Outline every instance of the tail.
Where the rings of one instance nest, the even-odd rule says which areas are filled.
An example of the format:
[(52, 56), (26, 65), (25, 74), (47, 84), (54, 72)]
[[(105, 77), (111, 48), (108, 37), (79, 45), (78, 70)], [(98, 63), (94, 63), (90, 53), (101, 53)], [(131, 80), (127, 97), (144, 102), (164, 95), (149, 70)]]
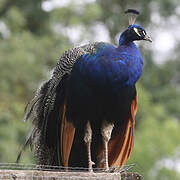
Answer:
[(29, 144), (31, 148), (33, 148), (35, 152), (35, 156), (37, 160), (38, 164), (49, 165), (61, 165), (62, 162), (60, 152), (61, 147), (60, 146), (60, 138), (61, 128), (62, 116), (64, 109), (65, 98), (66, 88), (66, 83), (67, 75), (64, 75), (60, 80), (54, 77), (47, 81), (39, 88), (34, 97), (27, 105), (25, 111), (24, 121), (31, 119), (33, 126), (31, 132), (30, 132), (24, 145), (17, 158), (17, 162), (19, 162), (22, 153)]

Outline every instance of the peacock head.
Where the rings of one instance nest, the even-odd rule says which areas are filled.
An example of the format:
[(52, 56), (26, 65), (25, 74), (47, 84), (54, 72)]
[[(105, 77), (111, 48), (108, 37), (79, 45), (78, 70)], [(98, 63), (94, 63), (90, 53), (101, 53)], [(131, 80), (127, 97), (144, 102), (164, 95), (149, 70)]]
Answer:
[(145, 40), (151, 42), (152, 42), (152, 40), (150, 36), (148, 35), (147, 34), (144, 28), (139, 25), (135, 24), (131, 24), (133, 25), (129, 25), (128, 30), (125, 32), (129, 35), (127, 35), (130, 39), (131, 40), (133, 41), (138, 40)]
[(144, 28), (139, 25), (135, 24), (134, 25), (137, 15), (139, 15), (139, 12), (136, 10), (132, 9), (128, 9), (125, 13), (129, 16), (129, 24), (130, 24), (128, 28), (121, 34), (120, 39), (120, 44), (127, 43), (137, 40), (145, 40), (151, 42), (152, 42), (152, 40), (150, 36), (148, 36)]

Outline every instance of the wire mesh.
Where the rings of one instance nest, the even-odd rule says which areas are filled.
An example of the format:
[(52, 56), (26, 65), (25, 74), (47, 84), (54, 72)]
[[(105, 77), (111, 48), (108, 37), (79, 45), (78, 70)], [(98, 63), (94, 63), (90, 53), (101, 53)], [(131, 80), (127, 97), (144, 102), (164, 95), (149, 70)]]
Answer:
[(0, 163), (0, 180), (53, 180), (90, 180), (88, 179), (97, 180), (140, 180), (141, 176), (137, 173), (133, 173), (127, 172), (135, 166), (134, 164), (127, 165), (120, 168), (114, 167), (110, 168), (109, 172), (105, 172), (104, 169), (100, 168), (94, 168), (94, 173), (89, 173), (87, 168), (77, 167), (68, 167), (68, 170), (66, 167), (60, 166), (39, 165), (33, 164), (26, 164), (6, 163)]

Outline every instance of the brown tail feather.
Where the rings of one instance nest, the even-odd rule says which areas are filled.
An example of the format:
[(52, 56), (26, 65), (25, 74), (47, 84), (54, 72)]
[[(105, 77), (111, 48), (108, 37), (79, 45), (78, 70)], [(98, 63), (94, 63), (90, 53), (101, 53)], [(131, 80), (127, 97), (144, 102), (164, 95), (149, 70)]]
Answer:
[(124, 165), (130, 156), (132, 152), (134, 145), (134, 131), (135, 119), (135, 115), (137, 111), (137, 97), (136, 95), (136, 99), (132, 101), (131, 108), (131, 116), (129, 120), (128, 121), (128, 129), (126, 133), (127, 138), (127, 142), (124, 143), (126, 147), (125, 148), (123, 153), (121, 165)]
[(71, 150), (74, 137), (75, 129), (73, 125), (70, 121), (67, 120), (66, 115), (66, 104), (65, 102), (64, 106), (62, 118), (61, 131), (61, 139), (60, 144), (61, 150), (61, 154), (63, 165), (66, 167), (68, 167), (68, 163)]
[(131, 141), (131, 147), (133, 147), (129, 149), (129, 153), (128, 158), (129, 158), (132, 152), (134, 145), (134, 130), (135, 120), (135, 116), (137, 112), (137, 95), (136, 98), (132, 103), (131, 108), (131, 131), (132, 135), (130, 136), (132, 136)]
[(117, 146), (119, 151), (115, 151), (119, 154), (116, 154), (116, 156), (113, 155), (114, 149), (113, 147), (111, 148), (112, 152), (109, 152), (109, 160), (110, 166), (117, 166), (115, 167), (123, 166), (126, 162), (130, 156), (131, 155), (134, 144), (134, 133), (135, 117), (137, 110), (137, 97), (136, 95), (136, 99), (132, 101), (131, 108), (131, 117), (127, 120), (129, 121), (123, 121), (125, 122), (129, 122), (127, 123), (128, 124), (124, 123), (122, 127), (124, 129), (122, 130), (121, 130), (120, 134), (113, 139), (112, 140), (112, 144), (110, 141), (109, 146), (113, 146), (113, 144), (116, 144), (116, 148)]
[(132, 147), (131, 146), (132, 144), (131, 143), (133, 139), (132, 140), (133, 136), (132, 138), (132, 131), (131, 124), (129, 121), (128, 125), (128, 129), (126, 133), (125, 142), (124, 142), (122, 150), (121, 149), (122, 155), (120, 163), (121, 166), (125, 164), (128, 158), (128, 156), (129, 152)]
[[(109, 166), (112, 167), (112, 166), (119, 167), (124, 165), (130, 156), (131, 155), (134, 144), (134, 133), (135, 117), (137, 110), (137, 97), (136, 95), (136, 99), (132, 101), (131, 108), (131, 117), (126, 121), (122, 121), (124, 122), (121, 126), (121, 128), (118, 134), (115, 135), (110, 141), (108, 147), (108, 151)], [(105, 163), (100, 163), (98, 167), (103, 168), (104, 164)], [(98, 154), (98, 157), (102, 157), (102, 152), (101, 150)]]

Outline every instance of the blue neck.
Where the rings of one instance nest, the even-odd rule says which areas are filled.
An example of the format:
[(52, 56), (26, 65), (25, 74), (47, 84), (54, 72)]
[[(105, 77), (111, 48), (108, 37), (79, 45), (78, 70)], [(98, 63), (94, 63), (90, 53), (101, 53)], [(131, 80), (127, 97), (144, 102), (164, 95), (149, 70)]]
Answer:
[(127, 30), (123, 32), (120, 37), (119, 42), (119, 46), (122, 45), (127, 45), (132, 42), (133, 42), (132, 38), (128, 35), (130, 34), (126, 32), (129, 30)]
[(127, 40), (123, 34), (120, 36), (119, 42), (119, 46), (122, 45), (126, 45), (130, 43), (132, 41)]
[(129, 41), (127, 40), (122, 36), (121, 35), (119, 42), (119, 44), (118, 48), (122, 48), (120, 47), (124, 45), (126, 46), (131, 47), (136, 47), (135, 43), (133, 41)]
[(124, 44), (125, 40), (124, 36), (121, 35), (119, 41), (119, 46)]

